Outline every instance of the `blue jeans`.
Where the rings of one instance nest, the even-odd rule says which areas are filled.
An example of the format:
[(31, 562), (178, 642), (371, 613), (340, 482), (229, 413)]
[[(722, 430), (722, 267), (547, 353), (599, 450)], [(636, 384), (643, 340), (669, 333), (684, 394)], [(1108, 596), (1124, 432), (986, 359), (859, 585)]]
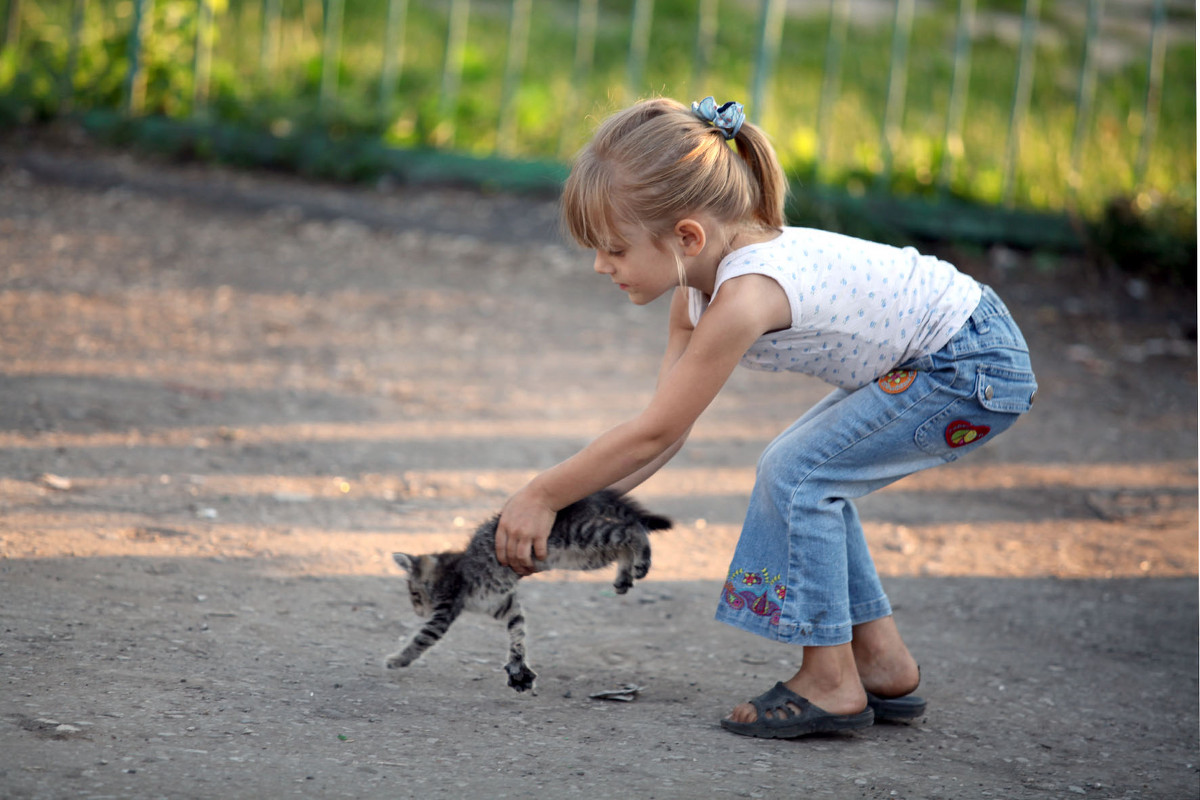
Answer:
[(853, 626), (889, 615), (892, 609), (876, 572), (853, 500), (917, 471), (957, 459), (996, 437), (1030, 409), (1037, 386), (1024, 339), (1001, 299), (986, 285), (979, 305), (963, 328), (940, 351), (903, 364), (878, 380), (852, 392), (838, 388), (777, 437), (762, 453), (741, 537), (735, 551), (716, 619), (765, 637), (801, 645), (828, 646), (851, 642)]

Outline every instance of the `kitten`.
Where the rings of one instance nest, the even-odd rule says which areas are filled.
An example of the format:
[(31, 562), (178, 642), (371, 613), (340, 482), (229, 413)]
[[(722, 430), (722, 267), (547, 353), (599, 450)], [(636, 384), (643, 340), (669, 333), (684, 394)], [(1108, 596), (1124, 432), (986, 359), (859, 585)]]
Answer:
[[(498, 514), (477, 528), (465, 551), (413, 556), (397, 553), (392, 556), (398, 565), (408, 573), (408, 587), (415, 612), (428, 620), (402, 650), (389, 656), (385, 662), (388, 669), (408, 666), (443, 636), (462, 610), (486, 613), (505, 623), (509, 633), (508, 685), (520, 693), (532, 688), (536, 675), (525, 662), (524, 619), (515, 590), (521, 576), (508, 567), (500, 565), (494, 552)], [(535, 562), (539, 571), (557, 568), (585, 570), (599, 569), (616, 560), (618, 567), (614, 588), (618, 594), (625, 594), (636, 579), (642, 579), (649, 571), (651, 554), (647, 531), (671, 528), (670, 519), (648, 513), (631, 500), (609, 491), (600, 491), (559, 511), (550, 535), (546, 561)]]

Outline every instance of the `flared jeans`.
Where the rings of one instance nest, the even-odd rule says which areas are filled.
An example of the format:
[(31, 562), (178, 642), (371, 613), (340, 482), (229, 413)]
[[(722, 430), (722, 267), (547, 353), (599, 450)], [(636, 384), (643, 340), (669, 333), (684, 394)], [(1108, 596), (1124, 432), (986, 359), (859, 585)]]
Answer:
[(835, 390), (779, 435), (761, 454), (745, 521), (715, 618), (771, 639), (803, 645), (839, 645), (851, 641), (853, 626), (891, 614), (891, 607), (874, 566), (854, 500), (910, 474), (957, 459), (992, 440), (1031, 408), (1037, 386), (1024, 338), (1001, 299), (986, 285), (979, 305), (958, 333), (938, 352), (912, 360), (856, 391)]

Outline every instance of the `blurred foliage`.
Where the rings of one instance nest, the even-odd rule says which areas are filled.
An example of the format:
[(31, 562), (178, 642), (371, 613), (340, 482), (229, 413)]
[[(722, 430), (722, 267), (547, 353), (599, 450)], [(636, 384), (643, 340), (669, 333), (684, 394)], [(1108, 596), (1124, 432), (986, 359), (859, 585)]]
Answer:
[[(608, 0), (599, 6), (591, 68), (574, 73), (578, 5), (560, 0), (533, 0), (527, 60), (512, 109), (516, 134), (502, 142), (499, 122), (512, 7), (508, 0), (471, 0), (460, 71), (446, 69), (453, 0), (356, 0), (346, 4), (335, 91), (322, 95), (323, 33), (328, 0), (278, 0), (278, 21), (270, 25), (269, 0), (222, 0), (213, 4), (212, 69), (207, 87), (195, 85), (200, 0), (154, 0), (143, 30), (140, 74), (129, 92), (130, 38), (137, 0), (87, 0), (77, 28), (73, 20), (74, 0), (6, 0), (22, 3), (18, 45), (0, 51), (0, 125), (127, 108), (173, 121), (193, 139), (192, 155), (211, 157), (211, 136), (197, 132), (238, 127), (261, 134), (243, 157), (288, 162), (299, 168), (319, 155), (302, 156), (296, 142), (319, 139), (377, 153), (392, 148), (489, 158), (499, 153), (518, 161), (564, 161), (584, 142), (596, 120), (643, 94), (749, 99), (759, 27), (758, 4), (720, 3), (715, 47), (707, 64), (697, 65), (697, 0), (656, 0), (645, 74), (636, 88), (628, 86), (630, 24), (634, 0)], [(1023, 0), (979, 0), (961, 150), (946, 151), (946, 128), (959, 0), (936, 0), (919, 9), (913, 28), (902, 133), (887, 164), (881, 130), (891, 60), (891, 4), (852, 15), (827, 142), (817, 126), (829, 28), (828, 4), (794, 8), (783, 25), (780, 55), (765, 109), (747, 109), (774, 137), (778, 152), (799, 184), (843, 199), (827, 215), (847, 219), (881, 196), (921, 198), (945, 214), (967, 214), (962, 227), (985, 232), (973, 209), (1006, 206), (1006, 154)], [(1074, 217), (1121, 263), (1175, 263), (1190, 241), (1194, 268), (1196, 188), (1196, 119), (1194, 11), (1173, 3), (1169, 12), (1191, 36), (1174, 36), (1166, 55), (1161, 115), (1143, 173), (1137, 173), (1148, 72), (1146, 20), (1115, 19), (1134, 12), (1112, 2), (1089, 132), (1074, 175), (1072, 156), (1080, 65), (1083, 61), (1082, 6), (1042, 3), (1031, 107), (1023, 128), (1009, 206), (996, 210), (1006, 220), (1035, 211), (1052, 220)], [(395, 86), (381, 87), (389, 3), (405, 5), (404, 34)], [(362, 154), (337, 171), (364, 178), (376, 170)], [(891, 224), (928, 222), (930, 216), (893, 214)], [(1147, 255), (1121, 254), (1118, 239)]]
[(1132, 197), (1116, 197), (1109, 201), (1100, 220), (1092, 225), (1092, 242), (1102, 260), (1125, 272), (1177, 286), (1195, 288), (1197, 280), (1196, 210), (1169, 199), (1143, 193)]

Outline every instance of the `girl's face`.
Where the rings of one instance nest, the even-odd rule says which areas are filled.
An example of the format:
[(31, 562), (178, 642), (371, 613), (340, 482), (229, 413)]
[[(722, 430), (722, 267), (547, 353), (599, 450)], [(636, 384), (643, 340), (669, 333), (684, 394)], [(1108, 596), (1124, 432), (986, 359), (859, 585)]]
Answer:
[(676, 257), (669, 251), (658, 246), (649, 232), (639, 227), (624, 227), (620, 229), (621, 241), (613, 243), (608, 249), (596, 251), (594, 269), (597, 273), (609, 276), (622, 291), (626, 292), (633, 303), (643, 305), (651, 302), (680, 284)]

